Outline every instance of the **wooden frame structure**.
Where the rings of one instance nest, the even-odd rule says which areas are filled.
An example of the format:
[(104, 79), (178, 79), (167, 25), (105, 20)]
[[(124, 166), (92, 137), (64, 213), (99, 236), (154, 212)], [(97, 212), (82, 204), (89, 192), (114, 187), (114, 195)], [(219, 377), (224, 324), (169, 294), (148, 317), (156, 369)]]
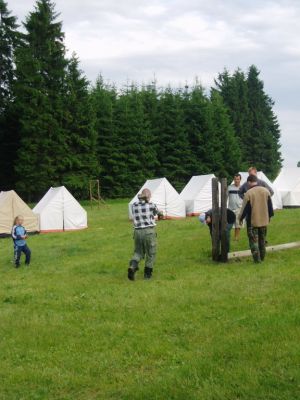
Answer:
[(89, 184), (90, 202), (91, 208), (93, 207), (93, 203), (96, 202), (99, 209), (101, 203), (104, 204), (106, 204), (104, 200), (101, 196), (100, 191), (100, 183), (98, 179), (96, 180), (90, 180)]

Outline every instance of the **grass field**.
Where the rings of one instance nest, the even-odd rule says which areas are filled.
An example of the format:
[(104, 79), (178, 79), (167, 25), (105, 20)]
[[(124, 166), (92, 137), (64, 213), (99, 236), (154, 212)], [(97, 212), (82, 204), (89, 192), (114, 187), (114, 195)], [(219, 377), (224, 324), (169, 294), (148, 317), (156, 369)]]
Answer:
[[(226, 265), (212, 263), (210, 259), (210, 241), (207, 227), (200, 225), (196, 218), (176, 221), (161, 221), (157, 227), (159, 246), (153, 281), (144, 281), (140, 271), (135, 282), (127, 281), (127, 265), (132, 252), (132, 228), (127, 218), (127, 202), (115, 200), (99, 210), (88, 208), (89, 229), (78, 232), (30, 236), (28, 243), (32, 250), (32, 265), (26, 269), (23, 265), (18, 271), (12, 267), (12, 239), (0, 239), (0, 399), (10, 400), (65, 399), (147, 399), (252, 400), (282, 399), (291, 400), (300, 398), (300, 249), (289, 250), (267, 255), (266, 261), (257, 267), (250, 258), (231, 262)], [(268, 233), (269, 245), (300, 240), (300, 209), (276, 212)], [(232, 250), (248, 249), (245, 230), (239, 243), (232, 242)]]

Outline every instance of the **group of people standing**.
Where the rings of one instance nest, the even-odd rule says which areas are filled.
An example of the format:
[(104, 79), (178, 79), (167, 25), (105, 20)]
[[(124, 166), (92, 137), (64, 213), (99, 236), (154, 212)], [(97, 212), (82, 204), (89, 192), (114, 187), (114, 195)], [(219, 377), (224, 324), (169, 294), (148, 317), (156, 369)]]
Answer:
[(267, 227), (272, 216), (274, 215), (271, 197), (273, 196), (274, 192), (270, 186), (264, 181), (257, 177), (257, 170), (255, 167), (251, 167), (247, 170), (249, 175), (246, 182), (241, 186), (241, 174), (235, 174), (233, 184), (228, 187), (228, 207), (236, 214), (235, 231), (235, 239), (239, 241), (240, 230), (243, 225), (243, 220), (246, 220), (247, 233), (249, 242), (249, 246), (255, 263), (259, 263), (264, 260), (266, 250), (265, 250)]
[[(234, 176), (232, 184), (228, 186), (227, 233), (228, 252), (230, 248), (230, 235), (232, 227), (234, 226), (234, 236), (235, 240), (239, 240), (240, 236), (240, 231), (244, 224), (244, 218), (246, 221), (247, 233), (250, 247), (254, 262), (259, 263), (263, 261), (265, 257), (265, 249), (267, 229), (271, 217), (274, 215), (271, 197), (274, 193), (271, 187), (265, 182), (257, 177), (257, 169), (251, 166), (248, 170), (249, 175), (246, 182), (241, 185), (241, 175), (237, 173)], [(138, 201), (132, 205), (132, 210), (134, 230), (134, 254), (129, 263), (128, 274), (128, 280), (135, 280), (135, 274), (138, 270), (140, 261), (145, 257), (144, 279), (151, 279), (156, 253), (156, 248), (155, 217), (162, 218), (163, 216), (155, 204), (150, 202), (151, 194), (150, 189), (144, 189), (138, 197)], [(212, 210), (209, 210), (205, 213), (200, 214), (199, 218), (201, 222), (206, 224), (212, 233), (212, 223), (213, 217)]]

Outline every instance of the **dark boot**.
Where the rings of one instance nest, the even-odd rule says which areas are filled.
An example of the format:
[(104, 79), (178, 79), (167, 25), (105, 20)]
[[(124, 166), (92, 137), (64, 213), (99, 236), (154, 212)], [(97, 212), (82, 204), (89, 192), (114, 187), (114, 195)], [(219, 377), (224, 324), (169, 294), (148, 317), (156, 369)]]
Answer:
[(149, 280), (147, 279), (151, 279), (152, 275), (152, 268), (146, 267), (145, 266), (144, 273), (144, 279)]
[(135, 272), (139, 269), (138, 266), (138, 262), (135, 260), (131, 260), (129, 264), (128, 273), (128, 279), (134, 281), (135, 279)]

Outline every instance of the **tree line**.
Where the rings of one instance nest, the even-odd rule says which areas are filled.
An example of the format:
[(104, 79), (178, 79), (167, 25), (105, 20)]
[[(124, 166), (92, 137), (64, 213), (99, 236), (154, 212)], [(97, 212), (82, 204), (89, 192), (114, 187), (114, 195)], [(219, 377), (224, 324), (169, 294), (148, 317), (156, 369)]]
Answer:
[(65, 185), (78, 197), (87, 199), (89, 179), (100, 179), (102, 194), (107, 197), (123, 197), (132, 196), (146, 179), (165, 176), (180, 191), (191, 176), (209, 173), (227, 177), (253, 164), (272, 178), (276, 176), (282, 164), (280, 148), (280, 128), (273, 110), (273, 101), (265, 92), (257, 67), (253, 65), (245, 72), (238, 69), (232, 74), (225, 70), (216, 78), (214, 87), (207, 90), (196, 80), (183, 88), (159, 87), (157, 82), (140, 85), (133, 83), (120, 88), (106, 82), (100, 74), (95, 84), (90, 84), (79, 66), (79, 61), (75, 54), (67, 56), (64, 34), (53, 2), (49, 0), (38, 0), (33, 11), (29, 12), (21, 30), (5, 2), (0, 0), (0, 139), (1, 147), (0, 170), (0, 190), (15, 189), (28, 200), (36, 200), (51, 186)]

